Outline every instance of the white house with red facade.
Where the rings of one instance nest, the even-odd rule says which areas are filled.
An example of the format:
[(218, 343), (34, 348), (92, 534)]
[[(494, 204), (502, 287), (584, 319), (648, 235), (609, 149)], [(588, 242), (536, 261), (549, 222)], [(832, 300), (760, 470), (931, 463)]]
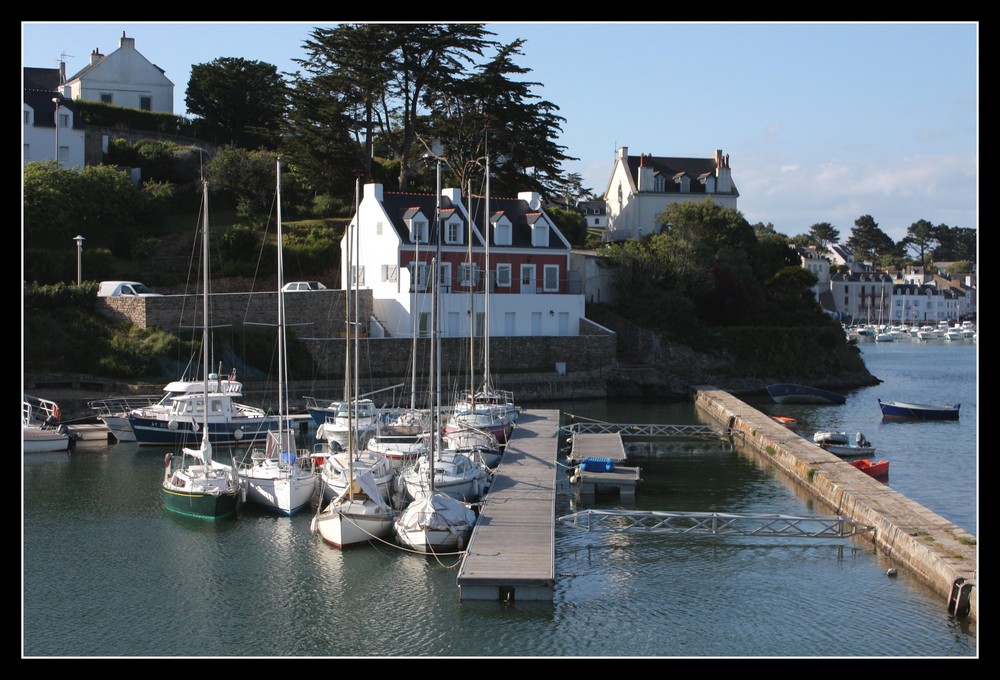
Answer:
[[(460, 189), (443, 188), (439, 201), (434, 194), (384, 192), (382, 184), (365, 184), (358, 209), (342, 241), (342, 284), (346, 289), (348, 276), (353, 275), (352, 287), (372, 289), (374, 318), (369, 329), (372, 336), (407, 337), (427, 335), (431, 327), (432, 289), (429, 285), (432, 262), (437, 269), (441, 283), (437, 325), (443, 337), (468, 337), (474, 323), (475, 336), (578, 336), (585, 313), (585, 299), (569, 269), (571, 246), (542, 208), (541, 195), (523, 191), (513, 198), (483, 197), (463, 197)], [(441, 230), (435, 230), (435, 215), (440, 213)]]

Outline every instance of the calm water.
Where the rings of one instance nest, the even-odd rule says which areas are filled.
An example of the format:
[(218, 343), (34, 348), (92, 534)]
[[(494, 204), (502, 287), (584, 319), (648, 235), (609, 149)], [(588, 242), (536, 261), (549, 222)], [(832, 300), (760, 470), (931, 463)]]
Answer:
[[(458, 563), (399, 552), (386, 544), (339, 551), (328, 547), (309, 529), (311, 514), (277, 519), (246, 505), (233, 520), (206, 523), (163, 511), (158, 497), (164, 449), (118, 445), (79, 448), (74, 454), (31, 454), (23, 462), (23, 655), (30, 657), (219, 657), (224, 656), (535, 657), (977, 657), (976, 625), (949, 618), (944, 601), (904, 573), (887, 578), (888, 563), (863, 541), (840, 540), (689, 537), (586, 532), (556, 523), (556, 592), (553, 603), (459, 603), (456, 582)], [(976, 346), (939, 343), (870, 343), (861, 347), (870, 370), (885, 383), (852, 392), (845, 406), (784, 406), (763, 401), (754, 405), (769, 413), (797, 417), (801, 430), (830, 429), (864, 432), (890, 464), (890, 485), (975, 534), (977, 526)], [(579, 499), (562, 476), (557, 515), (589, 507), (827, 515), (768, 468), (720, 443), (630, 445), (644, 478), (636, 501), (622, 505), (617, 496)], [(691, 405), (587, 402), (536, 405), (609, 422), (700, 422)], [(877, 399), (962, 403), (958, 423), (881, 423)]]

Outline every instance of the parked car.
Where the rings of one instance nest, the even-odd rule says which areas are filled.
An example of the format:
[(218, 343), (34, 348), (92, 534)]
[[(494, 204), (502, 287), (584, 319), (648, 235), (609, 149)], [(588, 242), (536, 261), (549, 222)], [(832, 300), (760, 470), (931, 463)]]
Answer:
[(316, 281), (299, 281), (295, 282), (289, 282), (284, 285), (282, 290), (286, 292), (296, 291), (327, 290), (326, 286), (320, 282)]
[(124, 296), (130, 295), (131, 296), (150, 297), (161, 296), (161, 294), (151, 291), (145, 284), (134, 281), (103, 281), (99, 283), (98, 297)]

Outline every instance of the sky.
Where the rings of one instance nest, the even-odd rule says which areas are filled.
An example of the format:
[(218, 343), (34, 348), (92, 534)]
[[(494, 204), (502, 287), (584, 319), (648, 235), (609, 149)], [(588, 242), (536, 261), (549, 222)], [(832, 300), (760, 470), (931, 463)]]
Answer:
[[(535, 83), (531, 93), (557, 106), (563, 132), (556, 141), (573, 160), (564, 164), (565, 171), (579, 173), (585, 186), (603, 197), (619, 146), (634, 155), (710, 158), (717, 149), (729, 155), (733, 179), (739, 192), (738, 209), (751, 224), (763, 223), (788, 236), (803, 234), (815, 223), (831, 223), (845, 242), (859, 217), (870, 214), (881, 230), (898, 242), (918, 219), (953, 227), (978, 228), (978, 141), (979, 25), (975, 22), (845, 23), (762, 22), (674, 23), (639, 22), (622, 23), (486, 22), (498, 41), (525, 40), (516, 63), (531, 70), (522, 80)], [(112, 53), (122, 34), (135, 39), (135, 48), (174, 82), (174, 114), (187, 115), (184, 100), (192, 66), (228, 57), (267, 62), (282, 72), (296, 71), (312, 29), (332, 22), (156, 23), (70, 22), (22, 22), (22, 66), (55, 68), (63, 58), (69, 77), (88, 65), (90, 52)]]

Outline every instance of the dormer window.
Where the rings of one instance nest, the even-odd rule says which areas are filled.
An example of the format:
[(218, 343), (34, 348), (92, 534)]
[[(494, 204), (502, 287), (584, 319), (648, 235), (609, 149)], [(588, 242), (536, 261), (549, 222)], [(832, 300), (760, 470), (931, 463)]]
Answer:
[(445, 244), (458, 245), (462, 244), (462, 226), (459, 220), (450, 220), (445, 226)]
[(494, 244), (500, 246), (510, 246), (512, 243), (512, 229), (511, 225), (507, 220), (495, 222), (493, 231), (494, 235)]
[(657, 174), (654, 179), (654, 192), (662, 193), (666, 191), (666, 178), (661, 174)]
[(422, 219), (414, 219), (411, 223), (411, 241), (415, 243), (428, 243), (428, 222)]
[(542, 219), (540, 214), (536, 213), (527, 216), (531, 229), (531, 244), (535, 247), (549, 247), (549, 231), (548, 224)]

